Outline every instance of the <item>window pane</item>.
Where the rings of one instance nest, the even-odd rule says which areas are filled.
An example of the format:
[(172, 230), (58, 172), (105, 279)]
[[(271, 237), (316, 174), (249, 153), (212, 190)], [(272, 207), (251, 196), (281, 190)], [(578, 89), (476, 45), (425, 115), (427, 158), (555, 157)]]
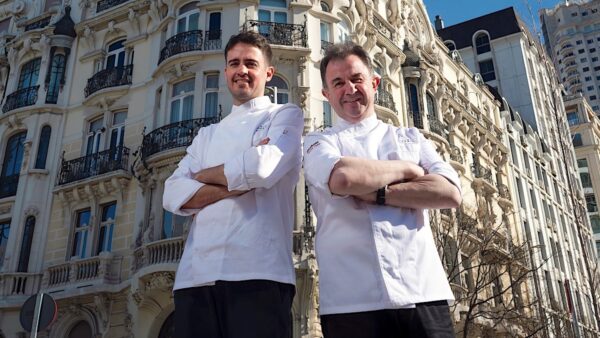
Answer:
[(29, 261), (32, 243), (34, 231), (35, 223), (35, 217), (29, 216), (26, 220), (23, 235), (17, 271), (20, 272), (27, 272), (28, 268)]
[(177, 22), (177, 34), (180, 33), (185, 32), (186, 30), (186, 26), (187, 18), (180, 18)]
[(3, 265), (6, 251), (6, 247), (8, 242), (10, 230), (10, 220), (6, 221), (4, 221), (0, 222), (0, 269)]
[(170, 211), (163, 210), (163, 222), (161, 238), (162, 239), (172, 238), (173, 222), (173, 215)]
[(171, 102), (171, 106), (170, 121), (171, 123), (180, 121), (180, 100), (178, 99)]
[(189, 92), (194, 91), (195, 84), (194, 86), (195, 79), (193, 78), (183, 81), (182, 81), (173, 85), (173, 89), (172, 96), (173, 97)]
[(278, 93), (277, 96), (277, 104), (285, 104), (289, 102), (288, 99), (288, 94), (286, 93)]
[(216, 75), (207, 75), (206, 78), (206, 88), (212, 88), (216, 89), (218, 88), (218, 84), (219, 76), (215, 74)]
[(188, 31), (198, 30), (199, 18), (199, 13), (195, 13), (189, 16), (189, 26)]
[(259, 10), (259, 14), (258, 17), (259, 21), (265, 21), (270, 22), (271, 20), (271, 14), (269, 11), (263, 10)]
[(323, 41), (327, 41), (329, 42), (330, 37), (329, 24), (324, 22), (321, 22), (320, 25), (320, 30), (321, 40)]
[(220, 12), (216, 12), (214, 13), (210, 13), (209, 22), (209, 30), (217, 30), (221, 29), (221, 14)]
[(271, 80), (265, 85), (271, 87), (276, 87), (279, 89), (288, 89), (288, 85), (287, 84), (281, 77), (277, 76), (273, 76)]
[(188, 120), (192, 119), (193, 113), (193, 103), (194, 99), (193, 95), (189, 95), (184, 98), (183, 101), (182, 120)]
[(3, 161), (2, 172), (1, 176), (3, 177), (20, 174), (20, 171), (23, 157), (24, 147), (23, 145), (26, 137), (26, 132), (21, 132), (21, 133), (14, 135), (9, 139), (6, 149)]
[(205, 117), (213, 117), (217, 116), (218, 106), (218, 93), (214, 92), (211, 92), (206, 94), (205, 109)]
[(114, 51), (118, 49), (120, 49), (124, 47), (123, 44), (124, 40), (120, 40), (110, 45), (108, 49), (109, 52)]
[(285, 8), (287, 7), (287, 4), (285, 0), (260, 0), (260, 6), (278, 7)]
[(331, 107), (329, 103), (330, 102), (324, 101), (323, 104), (323, 121), (324, 127), (330, 127), (332, 126), (332, 122)]
[(51, 127), (47, 126), (44, 126), (41, 131), (37, 154), (36, 158), (35, 167), (37, 169), (44, 169), (46, 165), (46, 162), (50, 140), (51, 132)]
[(127, 112), (118, 112), (113, 114), (113, 125), (116, 125), (124, 123), (127, 117)]
[(274, 22), (279, 23), (287, 23), (287, 13), (283, 12), (275, 12), (274, 15)]

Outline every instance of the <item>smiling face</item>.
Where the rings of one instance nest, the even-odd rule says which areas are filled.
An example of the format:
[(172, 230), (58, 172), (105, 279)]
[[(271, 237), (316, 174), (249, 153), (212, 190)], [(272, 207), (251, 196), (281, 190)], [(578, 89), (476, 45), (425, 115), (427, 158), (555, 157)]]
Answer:
[(326, 86), (322, 92), (338, 116), (350, 123), (357, 123), (374, 114), (374, 105), (375, 93), (381, 79), (371, 74), (368, 68), (358, 56), (354, 55), (350, 55), (342, 59), (332, 59), (327, 65), (325, 76)]
[(226, 60), (225, 75), (228, 87), (233, 97), (233, 101), (235, 105), (240, 105), (250, 100), (264, 95), (265, 85), (272, 77), (274, 73), (274, 67), (268, 64), (261, 50), (254, 46), (244, 43), (236, 43), (227, 53)]

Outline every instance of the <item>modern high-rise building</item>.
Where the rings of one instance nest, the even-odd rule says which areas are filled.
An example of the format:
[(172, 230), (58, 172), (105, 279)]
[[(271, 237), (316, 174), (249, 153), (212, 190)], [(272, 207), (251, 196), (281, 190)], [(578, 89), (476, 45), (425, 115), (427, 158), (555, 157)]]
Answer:
[(544, 330), (549, 336), (562, 337), (565, 331), (575, 335), (595, 336), (598, 332), (597, 313), (597, 289), (594, 285), (596, 271), (592, 268), (596, 255), (591, 249), (592, 233), (587, 216), (563, 101), (561, 87), (551, 60), (539, 42), (512, 7), (447, 27), (438, 26), (437, 32), (449, 49), (459, 53), (465, 65), (498, 93), (498, 101), (502, 102), (505, 121), (504, 129), (511, 154), (509, 176), (515, 188), (514, 193), (518, 221), (532, 250), (539, 247), (539, 252), (531, 254), (532, 265), (540, 267), (533, 272), (533, 290), (540, 305), (539, 314), (550, 324)]
[(559, 75), (561, 83), (570, 94), (580, 93), (586, 98), (597, 115), (600, 115), (600, 0), (563, 0), (553, 8), (540, 10), (540, 17), (546, 50), (552, 58)]

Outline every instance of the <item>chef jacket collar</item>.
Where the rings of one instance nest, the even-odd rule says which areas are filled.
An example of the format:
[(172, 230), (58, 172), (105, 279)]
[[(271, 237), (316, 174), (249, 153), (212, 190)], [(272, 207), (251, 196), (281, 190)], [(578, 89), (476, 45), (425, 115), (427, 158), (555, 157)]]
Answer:
[(245, 114), (254, 112), (261, 109), (265, 108), (271, 104), (270, 98), (267, 96), (262, 96), (250, 100), (240, 105), (233, 105), (231, 110), (231, 114), (237, 115), (238, 114)]

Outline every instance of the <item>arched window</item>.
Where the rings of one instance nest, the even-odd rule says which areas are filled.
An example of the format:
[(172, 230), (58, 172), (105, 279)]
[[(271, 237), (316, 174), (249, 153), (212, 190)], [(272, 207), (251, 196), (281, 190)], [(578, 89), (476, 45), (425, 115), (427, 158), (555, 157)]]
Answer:
[(51, 134), (51, 127), (47, 125), (42, 128), (40, 135), (40, 138), (38, 148), (35, 165), (34, 169), (45, 169), (46, 165), (46, 161), (47, 157)]
[(171, 313), (164, 322), (159, 332), (159, 334), (158, 338), (175, 338), (174, 325), (174, 317), (173, 313)]
[(193, 31), (199, 29), (199, 10), (197, 6), (197, 2), (191, 2), (181, 7), (179, 11), (179, 15), (177, 21), (176, 34), (184, 32)]
[(324, 12), (331, 12), (330, 6), (324, 1), (322, 1), (320, 2), (321, 10)]
[(431, 94), (427, 93), (426, 95), (427, 113), (428, 119), (437, 119), (437, 115), (435, 103), (433, 96)]
[(422, 129), (423, 127), (423, 121), (421, 116), (419, 103), (418, 96), (418, 90), (415, 84), (408, 84), (408, 93), (409, 113), (412, 114), (414, 127)]
[(93, 335), (92, 330), (90, 326), (87, 322), (82, 320), (82, 321), (77, 322), (70, 331), (68, 335), (68, 338), (75, 338), (92, 337)]
[(46, 103), (50, 103), (54, 104), (57, 103), (58, 96), (60, 87), (64, 82), (64, 77), (66, 60), (66, 56), (63, 54), (55, 54), (52, 56), (51, 67), (49, 73), (49, 78), (47, 78), (47, 83), (48, 87), (46, 99)]
[(124, 40), (119, 40), (109, 45), (106, 60), (106, 65), (105, 69), (110, 69), (125, 66), (125, 53)]
[(17, 271), (20, 272), (27, 272), (32, 244), (35, 225), (36, 220), (34, 216), (29, 216), (26, 220), (22, 240)]
[(287, 0), (260, 0), (258, 19), (260, 21), (280, 23), (287, 23)]
[(24, 143), (26, 136), (26, 132), (21, 132), (9, 138), (4, 155), (1, 174), (0, 175), (0, 198), (11, 196), (15, 196), (17, 189), (19, 176), (23, 158), (24, 150)]
[(279, 76), (274, 76), (266, 85), (265, 94), (269, 96), (272, 102), (280, 104), (284, 104), (289, 102), (289, 91), (287, 83)]
[(23, 65), (21, 69), (18, 85), (18, 90), (23, 89), (35, 86), (37, 84), (40, 68), (41, 58), (37, 58), (30, 61)]
[(475, 43), (477, 54), (482, 54), (490, 51), (491, 50), (489, 37), (486, 33), (480, 32), (475, 38)]

